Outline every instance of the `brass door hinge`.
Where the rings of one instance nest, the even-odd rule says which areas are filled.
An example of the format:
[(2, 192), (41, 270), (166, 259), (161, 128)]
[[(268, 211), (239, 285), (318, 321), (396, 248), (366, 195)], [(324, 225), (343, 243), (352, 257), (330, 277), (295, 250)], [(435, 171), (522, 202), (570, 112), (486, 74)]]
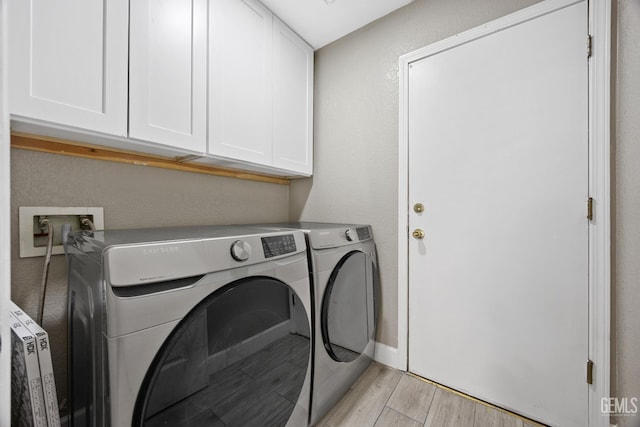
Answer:
[(589, 360), (587, 362), (587, 384), (593, 384), (593, 369), (594, 365), (593, 361)]
[(588, 35), (587, 40), (587, 56), (589, 59), (592, 55), (592, 36), (590, 35)]
[(588, 220), (593, 220), (593, 198), (591, 197), (589, 197), (587, 203), (587, 216), (586, 216)]

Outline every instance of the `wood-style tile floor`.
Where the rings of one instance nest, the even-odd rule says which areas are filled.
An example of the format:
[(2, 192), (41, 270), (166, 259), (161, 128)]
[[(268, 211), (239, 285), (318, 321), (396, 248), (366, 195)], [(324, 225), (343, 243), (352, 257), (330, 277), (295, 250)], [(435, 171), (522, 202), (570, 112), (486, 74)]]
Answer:
[(414, 377), (408, 374), (374, 363), (360, 379), (336, 405), (316, 426), (321, 427), (459, 427), (535, 427), (539, 424), (525, 421), (506, 412), (493, 408)]

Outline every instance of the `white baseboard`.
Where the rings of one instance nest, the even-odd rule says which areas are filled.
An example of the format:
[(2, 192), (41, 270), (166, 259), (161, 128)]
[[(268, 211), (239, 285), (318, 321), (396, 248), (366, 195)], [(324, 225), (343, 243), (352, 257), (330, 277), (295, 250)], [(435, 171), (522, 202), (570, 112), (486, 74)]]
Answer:
[(374, 358), (377, 362), (390, 367), (394, 369), (398, 369), (398, 349), (379, 342), (375, 342), (375, 353)]

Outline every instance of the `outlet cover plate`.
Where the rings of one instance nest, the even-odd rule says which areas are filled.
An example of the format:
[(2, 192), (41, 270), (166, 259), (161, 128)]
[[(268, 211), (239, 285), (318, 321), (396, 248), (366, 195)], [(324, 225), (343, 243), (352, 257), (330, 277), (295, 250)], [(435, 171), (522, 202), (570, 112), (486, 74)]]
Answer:
[[(36, 247), (34, 241), (33, 218), (41, 215), (50, 217), (57, 216), (92, 216), (94, 225), (96, 230), (104, 230), (104, 215), (102, 207), (19, 207), (20, 258), (43, 256), (46, 254), (46, 247)], [(64, 254), (64, 249), (61, 244), (53, 246), (52, 255)], [(61, 229), (54, 229), (54, 233), (61, 233)]]

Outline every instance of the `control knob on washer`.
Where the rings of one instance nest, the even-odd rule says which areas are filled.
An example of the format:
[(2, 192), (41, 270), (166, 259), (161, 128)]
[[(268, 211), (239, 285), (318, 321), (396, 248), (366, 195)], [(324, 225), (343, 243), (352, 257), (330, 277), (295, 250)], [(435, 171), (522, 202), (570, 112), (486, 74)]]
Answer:
[(248, 260), (251, 255), (251, 246), (245, 241), (240, 240), (236, 240), (236, 241), (232, 243), (230, 250), (232, 258), (237, 261), (242, 262)]
[(345, 237), (347, 241), (352, 241), (354, 240), (353, 231), (352, 229), (346, 229), (345, 232)]

